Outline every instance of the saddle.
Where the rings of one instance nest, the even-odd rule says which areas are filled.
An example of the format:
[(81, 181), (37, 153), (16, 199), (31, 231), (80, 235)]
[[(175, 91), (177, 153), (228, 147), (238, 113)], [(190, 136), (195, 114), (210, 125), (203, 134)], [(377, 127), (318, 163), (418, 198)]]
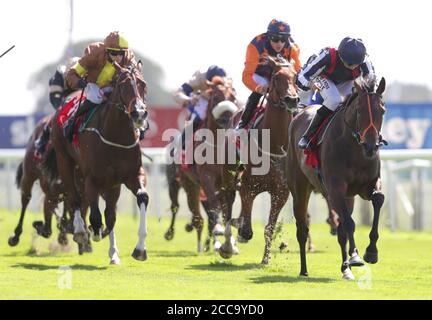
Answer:
[[(73, 117), (77, 110), (80, 103), (80, 99), (81, 93), (78, 91), (74, 92), (65, 99), (65, 103), (62, 107), (57, 118), (57, 124), (64, 130), (65, 126), (68, 124), (68, 120)], [(79, 130), (85, 115), (81, 115), (75, 119), (73, 131), (73, 144), (78, 146), (78, 138), (77, 140)], [(82, 103), (86, 100), (86, 96), (82, 96), (81, 103)]]
[(342, 108), (344, 104), (340, 104), (337, 108), (333, 113), (323, 120), (320, 126), (314, 134), (310, 139), (309, 149), (303, 150), (306, 157), (305, 163), (311, 167), (319, 170), (319, 165), (320, 163), (318, 155), (319, 146), (321, 145), (328, 130), (336, 115)]

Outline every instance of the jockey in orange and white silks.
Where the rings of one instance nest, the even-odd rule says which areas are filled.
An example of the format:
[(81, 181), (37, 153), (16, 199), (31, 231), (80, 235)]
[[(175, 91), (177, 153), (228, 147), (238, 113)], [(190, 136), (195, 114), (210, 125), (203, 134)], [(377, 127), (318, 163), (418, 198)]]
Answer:
[[(208, 68), (199, 69), (193, 74), (191, 78), (175, 91), (173, 95), (175, 101), (183, 107), (188, 109), (191, 113), (190, 118), (192, 125), (192, 132), (195, 132), (201, 122), (205, 120), (206, 118), (208, 102), (208, 98), (203, 94), (208, 88), (208, 81), (212, 81), (214, 77), (218, 76), (223, 78), (227, 78), (227, 74), (224, 69), (215, 65), (213, 65)], [(185, 131), (183, 131), (182, 138), (182, 147), (185, 148)]]
[(84, 94), (86, 99), (81, 105), (74, 117), (70, 119), (65, 131), (65, 136), (72, 140), (72, 130), (74, 119), (78, 116), (88, 111), (97, 105), (101, 104), (105, 98), (105, 94), (112, 92), (111, 82), (116, 72), (114, 61), (124, 68), (130, 65), (136, 65), (134, 53), (130, 49), (127, 41), (122, 34), (116, 31), (111, 33), (105, 38), (103, 43), (101, 42), (92, 43), (85, 49), (85, 53), (69, 71), (66, 77), (66, 81), (71, 88), (78, 89), (84, 89)]
[(289, 25), (283, 21), (273, 19), (269, 24), (266, 32), (255, 37), (249, 44), (247, 48), (245, 66), (242, 78), (243, 82), (252, 92), (248, 99), (241, 119), (236, 129), (242, 129), (248, 122), (254, 110), (260, 99), (267, 91), (271, 75), (271, 70), (269, 66), (259, 65), (260, 59), (268, 56), (275, 57), (280, 56), (288, 61), (292, 62), (296, 71), (300, 71), (301, 67), (301, 63), (299, 59), (300, 52), (300, 48), (294, 41), (291, 35), (291, 30)]
[(303, 149), (307, 148), (310, 142), (310, 139), (325, 118), (334, 112), (337, 108), (352, 91), (354, 85), (354, 81), (361, 76), (366, 84), (374, 85), (376, 77), (373, 66), (366, 52), (366, 48), (362, 40), (346, 37), (341, 42), (338, 48), (326, 48), (321, 50), (318, 54), (311, 57), (298, 75), (296, 83), (301, 90), (306, 91), (319, 91), (323, 99), (322, 105), (318, 110), (307, 130), (299, 142), (299, 147)]

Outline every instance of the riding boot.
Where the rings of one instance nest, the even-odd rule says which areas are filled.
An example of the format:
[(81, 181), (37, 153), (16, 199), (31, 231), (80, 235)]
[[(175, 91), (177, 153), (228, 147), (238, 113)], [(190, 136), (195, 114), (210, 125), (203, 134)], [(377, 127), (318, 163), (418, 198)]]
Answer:
[(235, 129), (237, 131), (244, 128), (248, 123), (250, 121), (250, 117), (251, 117), (262, 96), (262, 94), (256, 92), (252, 92), (252, 93), (249, 97), (244, 110), (242, 114), (241, 119)]
[(35, 140), (36, 155), (41, 156), (45, 150), (45, 148), (48, 142), (50, 133), (50, 128), (48, 124), (45, 124), (43, 128), (42, 134), (39, 139)]
[(70, 143), (73, 139), (73, 130), (75, 121), (77, 117), (86, 113), (99, 104), (94, 103), (89, 100), (85, 100), (80, 106), (76, 112), (68, 121), (68, 122), (64, 128), (64, 135)]
[(327, 117), (333, 113), (334, 112), (326, 107), (327, 106), (322, 105), (318, 110), (315, 115), (308, 127), (306, 131), (301, 138), (298, 144), (299, 148), (302, 149), (307, 149), (309, 146), (311, 137), (313, 136), (322, 123)]
[[(201, 121), (200, 117), (196, 115), (193, 120), (192, 123), (193, 124), (188, 124), (188, 129), (191, 125), (192, 127), (192, 133), (194, 134), (195, 132), (198, 128)], [(185, 150), (186, 138), (186, 126), (182, 133), (181, 139), (182, 143), (182, 150)]]

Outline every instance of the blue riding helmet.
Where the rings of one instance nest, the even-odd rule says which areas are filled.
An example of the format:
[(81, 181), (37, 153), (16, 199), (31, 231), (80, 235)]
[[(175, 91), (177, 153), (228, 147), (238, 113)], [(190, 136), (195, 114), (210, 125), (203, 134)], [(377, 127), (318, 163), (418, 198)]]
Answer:
[(354, 39), (349, 37), (345, 37), (341, 42), (338, 48), (339, 55), (342, 61), (350, 65), (358, 65), (364, 62), (366, 54), (366, 49), (364, 44), (361, 39)]
[(273, 19), (269, 24), (267, 29), (267, 33), (270, 34), (277, 35), (281, 35), (290, 36), (290, 26), (286, 22), (279, 20)]
[(215, 65), (213, 65), (209, 67), (206, 73), (206, 76), (207, 80), (211, 81), (215, 76), (225, 77), (226, 75), (226, 73), (224, 69), (219, 67)]

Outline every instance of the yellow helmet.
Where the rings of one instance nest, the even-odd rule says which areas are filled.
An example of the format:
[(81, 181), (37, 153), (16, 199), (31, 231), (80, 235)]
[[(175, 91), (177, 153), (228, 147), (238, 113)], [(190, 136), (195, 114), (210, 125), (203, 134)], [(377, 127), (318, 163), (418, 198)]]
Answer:
[(128, 42), (124, 37), (122, 34), (117, 31), (113, 31), (115, 32), (112, 32), (106, 37), (104, 41), (104, 45), (106, 46), (107, 50), (112, 50), (116, 51), (128, 49)]

